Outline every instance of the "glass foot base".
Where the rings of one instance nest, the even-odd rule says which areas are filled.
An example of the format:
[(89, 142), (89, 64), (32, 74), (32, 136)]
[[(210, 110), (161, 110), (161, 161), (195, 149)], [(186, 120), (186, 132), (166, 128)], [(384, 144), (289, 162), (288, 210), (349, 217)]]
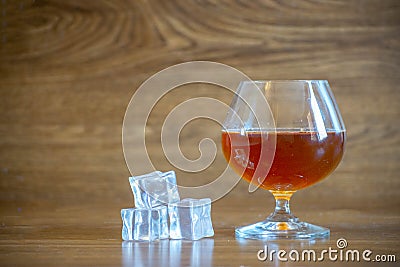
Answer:
[(330, 229), (323, 227), (314, 225), (309, 223), (296, 221), (283, 222), (269, 221), (268, 220), (253, 224), (236, 228), (235, 233), (237, 238), (258, 239), (316, 239), (329, 237), (330, 233)]

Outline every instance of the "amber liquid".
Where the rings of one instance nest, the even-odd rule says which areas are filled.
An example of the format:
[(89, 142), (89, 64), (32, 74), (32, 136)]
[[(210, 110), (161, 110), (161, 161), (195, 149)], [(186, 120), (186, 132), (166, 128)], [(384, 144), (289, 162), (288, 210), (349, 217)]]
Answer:
[[(246, 180), (250, 182), (255, 174), (255, 170), (257, 169), (256, 178), (263, 180), (259, 187), (269, 190), (278, 191), (295, 191), (309, 186), (319, 181), (324, 178), (335, 169), (341, 160), (344, 150), (345, 136), (345, 132), (331, 131), (322, 136), (315, 132), (301, 132), (279, 131), (275, 133), (258, 131), (248, 131), (244, 134), (233, 131), (222, 131), (222, 149), (225, 157), (232, 168)], [(274, 157), (272, 158), (273, 147), (276, 141), (276, 148)], [(263, 151), (261, 159), (261, 151)], [(260, 170), (256, 167), (260, 166)]]

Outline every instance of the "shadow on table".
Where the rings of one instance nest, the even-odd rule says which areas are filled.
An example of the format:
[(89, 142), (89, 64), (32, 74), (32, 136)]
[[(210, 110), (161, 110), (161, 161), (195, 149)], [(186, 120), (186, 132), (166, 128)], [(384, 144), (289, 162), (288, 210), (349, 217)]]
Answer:
[(189, 266), (212, 266), (212, 262), (214, 245), (214, 239), (205, 238), (197, 241), (175, 240), (163, 240), (152, 242), (144, 242), (126, 241), (122, 242), (122, 260), (123, 266), (182, 266), (180, 265)]

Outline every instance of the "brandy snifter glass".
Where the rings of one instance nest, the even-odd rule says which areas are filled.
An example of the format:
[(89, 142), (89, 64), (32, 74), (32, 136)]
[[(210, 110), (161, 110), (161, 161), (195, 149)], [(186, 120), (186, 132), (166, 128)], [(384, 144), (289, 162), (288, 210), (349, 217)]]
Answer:
[(262, 239), (301, 239), (320, 238), (329, 236), (329, 229), (301, 221), (291, 213), (289, 205), (290, 198), (296, 191), (310, 186), (322, 180), (335, 170), (342, 158), (346, 139), (346, 130), (338, 108), (328, 82), (324, 80), (284, 80), (280, 81), (246, 81), (241, 83), (238, 88), (233, 100), (222, 130), (222, 148), (225, 157), (231, 167), (237, 173), (245, 180), (249, 182), (251, 191), (259, 187), (272, 193), (276, 201), (275, 211), (263, 221), (249, 225), (236, 228), (235, 232), (237, 237), (241, 238)]

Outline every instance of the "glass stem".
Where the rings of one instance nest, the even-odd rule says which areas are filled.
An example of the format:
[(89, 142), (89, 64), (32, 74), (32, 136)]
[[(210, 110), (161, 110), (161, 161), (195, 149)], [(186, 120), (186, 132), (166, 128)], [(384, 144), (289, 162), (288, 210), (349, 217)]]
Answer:
[(276, 203), (274, 212), (267, 218), (269, 221), (282, 222), (297, 221), (297, 217), (296, 217), (291, 214), (289, 202), (291, 197), (294, 192), (292, 191), (271, 191), (275, 198)]

